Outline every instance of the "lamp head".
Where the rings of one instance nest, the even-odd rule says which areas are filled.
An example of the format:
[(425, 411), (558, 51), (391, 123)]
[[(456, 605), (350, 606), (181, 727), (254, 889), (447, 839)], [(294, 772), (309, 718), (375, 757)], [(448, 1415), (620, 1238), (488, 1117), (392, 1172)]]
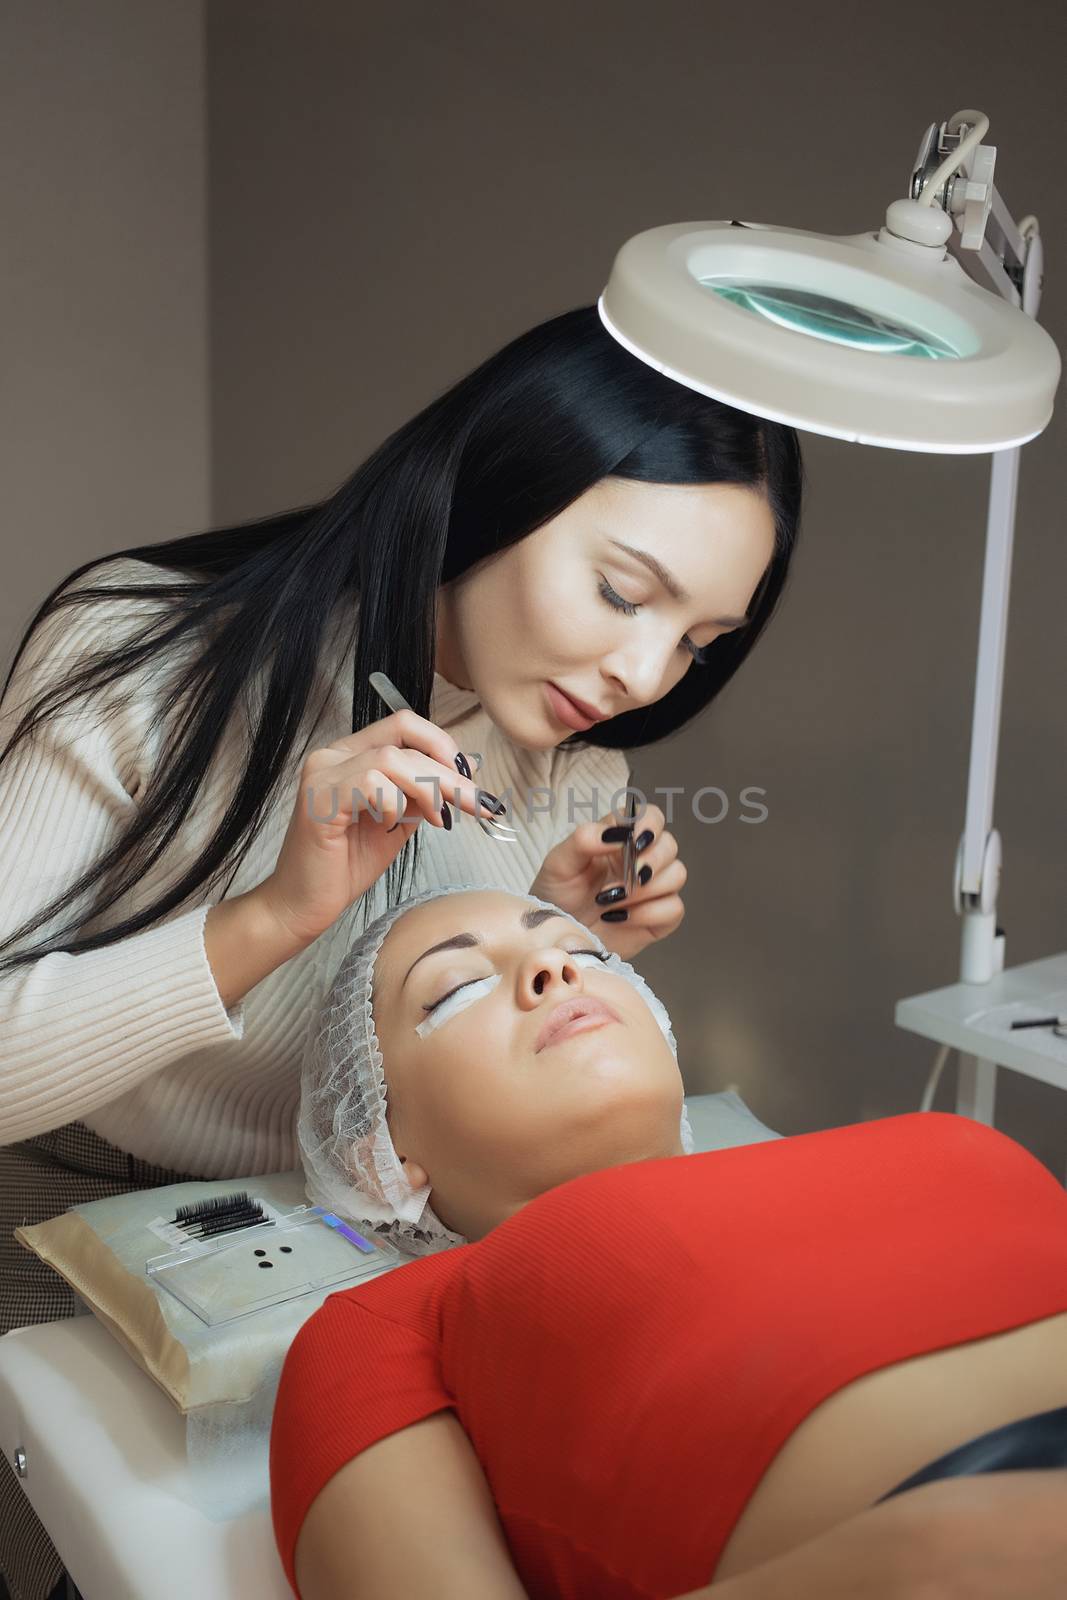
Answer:
[[(1061, 364), (1056, 344), (1028, 311), (975, 282), (946, 248), (955, 224), (941, 207), (926, 201), (952, 190), (964, 239), (988, 213), (992, 192), (990, 147), (975, 144), (989, 123), (982, 113), (960, 112), (944, 126), (950, 129), (980, 118), (970, 134), (961, 134), (956, 155), (934, 168), (938, 152), (931, 142), (925, 174), (934, 181), (928, 197), (895, 199), (880, 230), (841, 237), (739, 220), (681, 223), (652, 228), (628, 240), (619, 251), (597, 308), (608, 331), (633, 354), (675, 380), (735, 407), (810, 431), (857, 442), (924, 452), (976, 453), (1010, 449), (1038, 435), (1051, 417)], [(942, 177), (967, 157), (988, 182), (968, 181), (958, 192)], [(1040, 252), (1037, 232), (1027, 243)]]

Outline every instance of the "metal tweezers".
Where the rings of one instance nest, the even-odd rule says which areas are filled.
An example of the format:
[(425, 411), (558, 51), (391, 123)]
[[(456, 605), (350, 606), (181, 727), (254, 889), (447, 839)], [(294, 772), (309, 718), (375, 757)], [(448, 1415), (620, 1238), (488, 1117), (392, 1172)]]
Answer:
[[(369, 675), (368, 681), (390, 711), (395, 712), (413, 709), (393, 683), (384, 673), (374, 672)], [(497, 842), (517, 842), (518, 835), (515, 829), (495, 818), (487, 818), (477, 815), (475, 819), (485, 834)], [(464, 759), (464, 765), (468, 765), (466, 776), (471, 777), (469, 766)]]
[(633, 772), (629, 770), (627, 785), (629, 792), (626, 812), (626, 816), (631, 825), (624, 846), (623, 879), (627, 897), (632, 896), (636, 883), (636, 858), (635, 839), (636, 797), (633, 791)]

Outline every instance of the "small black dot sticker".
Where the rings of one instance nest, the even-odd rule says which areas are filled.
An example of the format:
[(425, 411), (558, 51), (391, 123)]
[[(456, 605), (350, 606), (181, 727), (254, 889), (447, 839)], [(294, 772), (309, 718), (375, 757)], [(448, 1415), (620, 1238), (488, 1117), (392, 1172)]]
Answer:
[(269, 1269), (273, 1267), (273, 1263), (269, 1260), (260, 1260), (257, 1265), (262, 1269), (265, 1268)]
[(261, 1249), (256, 1249), (253, 1254), (258, 1257), (262, 1257), (266, 1254), (265, 1250)]
[(292, 1253), (292, 1247), (286, 1246), (280, 1246), (280, 1253)]

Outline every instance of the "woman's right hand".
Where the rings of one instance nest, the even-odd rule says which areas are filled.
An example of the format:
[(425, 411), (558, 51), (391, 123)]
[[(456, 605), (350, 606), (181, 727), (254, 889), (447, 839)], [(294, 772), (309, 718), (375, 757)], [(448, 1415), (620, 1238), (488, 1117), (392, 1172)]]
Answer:
[(299, 949), (313, 942), (384, 873), (406, 842), (410, 828), (425, 819), (437, 827), (448, 827), (437, 805), (453, 801), (468, 813), (487, 817), (497, 813), (475, 782), (460, 775), (455, 763), (458, 747), (445, 731), (412, 711), (402, 711), (385, 717), (308, 754), (302, 768), (296, 802), (274, 871), (253, 892)]

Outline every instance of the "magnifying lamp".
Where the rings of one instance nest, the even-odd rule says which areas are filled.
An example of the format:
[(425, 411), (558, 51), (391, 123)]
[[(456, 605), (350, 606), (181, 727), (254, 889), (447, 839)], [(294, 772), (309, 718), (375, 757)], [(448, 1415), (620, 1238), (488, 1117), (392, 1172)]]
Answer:
[[(980, 111), (964, 110), (925, 131), (913, 169), (908, 195), (892, 201), (878, 230), (843, 237), (738, 220), (670, 224), (641, 232), (621, 246), (597, 306), (606, 329), (632, 354), (690, 388), (756, 415), (843, 440), (910, 451), (993, 454), (965, 828), (957, 855), (953, 900), (962, 920), (960, 985), (897, 1004), (897, 1022), (944, 1043), (923, 1102), (927, 1109), (949, 1048), (974, 1048), (978, 1032), (955, 1025), (974, 1001), (974, 985), (1003, 980), (1004, 938), (995, 921), (1001, 861), (1000, 836), (992, 825), (1019, 449), (1043, 430), (1051, 416), (1061, 365), (1056, 345), (1037, 320), (1043, 264), (1039, 226), (1033, 215), (1015, 224), (993, 182), (996, 148), (982, 143), (990, 122)], [(997, 1045), (962, 1060), (956, 1109), (992, 1124), (995, 1060), (1067, 1086), (1067, 1053), (1054, 1076)], [(1048, 981), (1067, 987), (1067, 955), (1040, 964)], [(952, 996), (955, 1012), (939, 1008), (917, 1003)]]
[[(979, 145), (989, 120), (979, 112), (961, 112), (923, 139), (909, 197), (893, 201), (880, 230), (839, 237), (737, 220), (671, 224), (637, 234), (619, 250), (597, 308), (608, 331), (634, 355), (685, 385), (742, 409), (804, 429), (856, 442), (927, 452), (976, 453), (1013, 448), (1036, 436), (1049, 422), (1060, 371), (1059, 351), (1034, 318), (1040, 291), (1041, 247), (1035, 218), (1015, 228), (992, 184), (995, 148)], [(976, 252), (997, 293), (974, 282), (960, 262)], [(932, 171), (934, 143), (951, 151)]]

